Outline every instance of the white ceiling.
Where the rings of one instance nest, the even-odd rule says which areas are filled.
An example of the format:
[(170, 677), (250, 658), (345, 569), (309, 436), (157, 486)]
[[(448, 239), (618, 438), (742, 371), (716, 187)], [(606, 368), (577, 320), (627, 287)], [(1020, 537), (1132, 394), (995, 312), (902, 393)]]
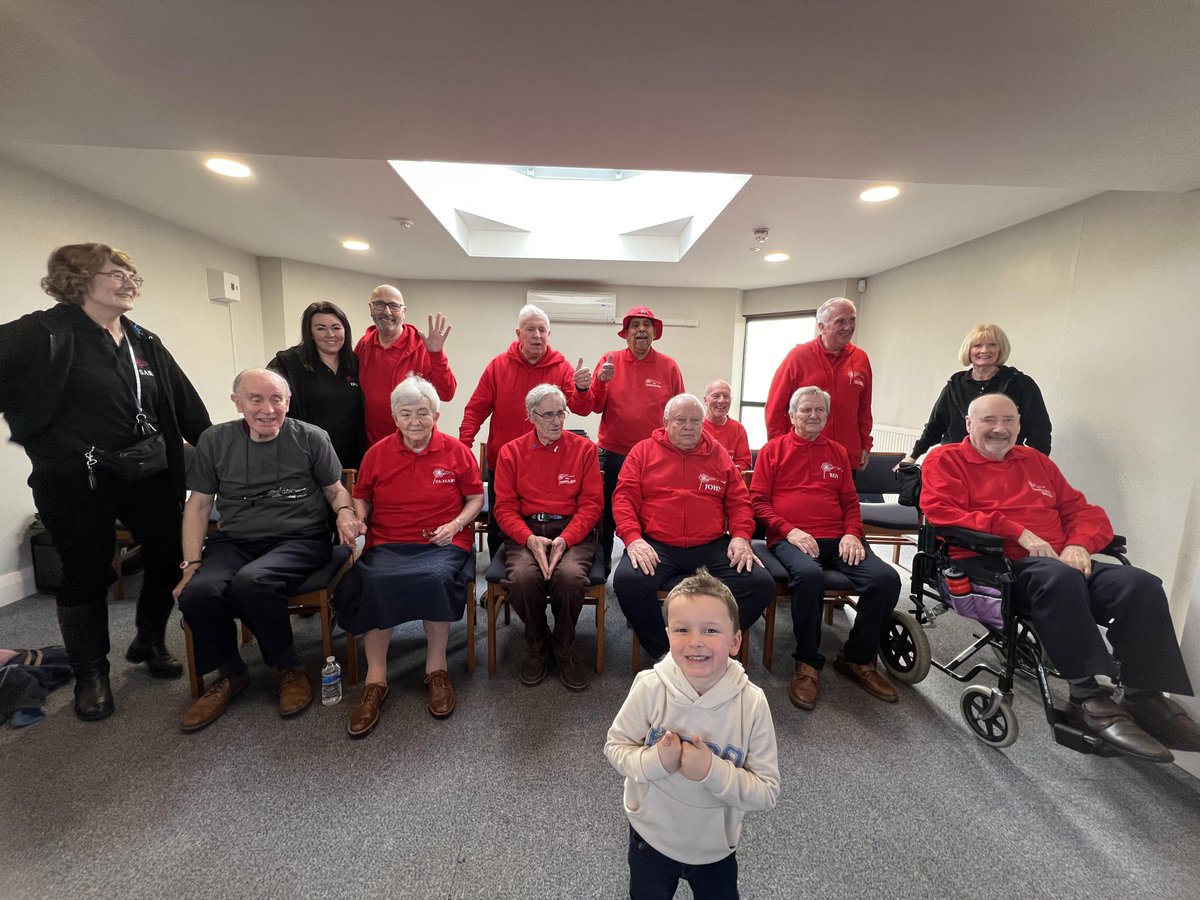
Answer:
[[(401, 277), (751, 288), (871, 274), (1108, 190), (1192, 191), (1200, 186), (1200, 7), (1194, 0), (1122, 3), (1081, 0), (977, 2), (644, 0), (403, 3), (247, 0), (174, 3), (11, 1), (0, 7), (0, 153), (251, 252)], [(389, 167), (388, 158), (519, 164), (753, 173), (754, 177), (680, 263), (647, 263), (469, 258)], [(213, 151), (234, 155), (256, 169), (247, 182), (221, 180), (198, 166)], [(873, 208), (855, 199), (862, 187), (891, 180), (906, 187), (899, 200)], [(793, 260), (773, 267), (751, 252), (753, 228), (770, 227), (768, 250), (787, 250)], [(346, 236), (368, 240), (373, 250), (359, 255), (339, 247)]]

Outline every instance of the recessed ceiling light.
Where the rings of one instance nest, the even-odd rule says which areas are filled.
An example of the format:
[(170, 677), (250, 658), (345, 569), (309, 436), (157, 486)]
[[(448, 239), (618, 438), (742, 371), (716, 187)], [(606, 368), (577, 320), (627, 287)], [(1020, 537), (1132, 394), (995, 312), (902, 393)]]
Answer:
[(354, 240), (344, 240), (341, 245), (348, 250), (359, 251), (365, 251), (370, 249), (370, 245), (366, 241)]
[(206, 159), (205, 166), (211, 171), (228, 177), (239, 178), (249, 177), (253, 172), (248, 166), (230, 159), (218, 157)]
[(900, 193), (900, 189), (893, 185), (885, 185), (868, 189), (860, 193), (860, 199), (865, 202), (873, 203), (886, 201), (895, 198)]
[(766, 254), (762, 257), (764, 261), (773, 263), (778, 262), (783, 262), (789, 260), (790, 258), (789, 254), (782, 252), (774, 252)]

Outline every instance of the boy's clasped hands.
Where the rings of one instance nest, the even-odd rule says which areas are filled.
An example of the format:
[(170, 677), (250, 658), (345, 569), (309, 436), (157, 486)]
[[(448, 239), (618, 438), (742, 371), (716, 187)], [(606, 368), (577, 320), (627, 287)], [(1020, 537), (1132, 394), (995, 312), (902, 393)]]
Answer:
[(703, 781), (708, 775), (711, 768), (713, 755), (711, 749), (698, 736), (682, 737), (671, 731), (667, 731), (657, 743), (658, 754), (660, 761), (669, 774), (679, 771), (688, 779), (694, 781)]

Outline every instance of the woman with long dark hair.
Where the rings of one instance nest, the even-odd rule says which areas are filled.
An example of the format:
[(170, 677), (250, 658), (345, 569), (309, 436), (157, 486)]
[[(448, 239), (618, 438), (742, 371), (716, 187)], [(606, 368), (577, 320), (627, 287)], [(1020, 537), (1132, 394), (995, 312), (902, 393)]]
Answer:
[(354, 353), (350, 325), (344, 312), (330, 301), (318, 301), (309, 305), (302, 316), (301, 339), (297, 345), (277, 353), (267, 366), (287, 379), (292, 392), (289, 416), (322, 427), (329, 435), (343, 468), (358, 469), (365, 449), (364, 402), (358, 379), (358, 362)]

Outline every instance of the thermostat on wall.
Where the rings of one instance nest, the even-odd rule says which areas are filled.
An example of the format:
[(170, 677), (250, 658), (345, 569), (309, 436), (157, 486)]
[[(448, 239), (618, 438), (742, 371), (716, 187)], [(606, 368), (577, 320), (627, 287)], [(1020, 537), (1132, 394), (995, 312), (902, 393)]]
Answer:
[(240, 301), (240, 280), (238, 275), (214, 269), (206, 269), (209, 299), (214, 302), (225, 303), (232, 303)]

